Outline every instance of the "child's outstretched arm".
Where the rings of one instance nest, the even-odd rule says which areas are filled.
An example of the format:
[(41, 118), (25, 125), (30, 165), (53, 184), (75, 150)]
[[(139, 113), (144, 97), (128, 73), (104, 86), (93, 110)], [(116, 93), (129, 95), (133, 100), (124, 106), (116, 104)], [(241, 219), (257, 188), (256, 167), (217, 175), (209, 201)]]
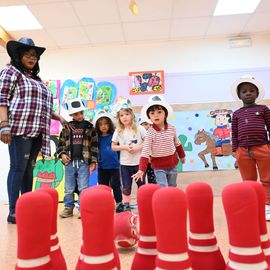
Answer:
[(142, 178), (144, 174), (144, 172), (140, 170), (138, 170), (137, 173), (133, 174), (132, 177), (135, 182), (136, 182), (142, 179)]

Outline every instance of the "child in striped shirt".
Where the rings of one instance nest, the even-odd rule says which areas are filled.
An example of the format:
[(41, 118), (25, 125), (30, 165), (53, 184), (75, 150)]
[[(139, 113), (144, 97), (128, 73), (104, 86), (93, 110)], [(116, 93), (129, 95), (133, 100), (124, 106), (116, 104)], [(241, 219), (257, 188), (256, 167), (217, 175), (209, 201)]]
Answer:
[(153, 95), (148, 102), (142, 109), (141, 116), (149, 117), (153, 124), (148, 130), (146, 134), (142, 152), (140, 160), (139, 169), (137, 173), (132, 176), (135, 181), (141, 179), (147, 168), (149, 156), (151, 152), (151, 165), (155, 173), (157, 183), (161, 186), (176, 186), (178, 158), (179, 157), (182, 163), (185, 163), (185, 153), (181, 144), (177, 136), (175, 127), (167, 123), (167, 118), (172, 112), (171, 106), (159, 95)]
[(260, 178), (260, 180), (265, 190), (266, 196), (266, 220), (270, 221), (270, 172), (269, 168), (270, 164), (270, 147), (269, 143), (270, 121), (270, 111), (268, 107), (264, 105), (258, 105), (254, 102), (260, 102), (264, 96), (264, 88), (258, 81), (251, 77), (243, 77), (235, 82), (232, 87), (232, 93), (235, 98), (243, 102), (243, 107), (235, 111), (232, 118), (232, 145), (233, 151), (237, 160), (241, 176), (243, 180), (250, 180), (257, 181), (257, 168)]

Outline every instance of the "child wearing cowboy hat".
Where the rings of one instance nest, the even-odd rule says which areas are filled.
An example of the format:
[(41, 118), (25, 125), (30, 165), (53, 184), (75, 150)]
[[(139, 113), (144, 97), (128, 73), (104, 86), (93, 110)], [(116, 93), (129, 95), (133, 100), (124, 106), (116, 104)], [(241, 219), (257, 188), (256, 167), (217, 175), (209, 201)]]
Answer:
[[(132, 175), (138, 170), (139, 166), (139, 161), (146, 131), (143, 127), (137, 124), (130, 100), (127, 99), (122, 101), (117, 107), (117, 127), (113, 134), (112, 141), (112, 151), (120, 151), (120, 168), (122, 184), (123, 198), (124, 205), (126, 210), (131, 210), (130, 202), (131, 202), (132, 179)], [(140, 180), (136, 182), (138, 188), (144, 184), (144, 181)]]
[(178, 157), (180, 158), (182, 163), (185, 163), (185, 153), (176, 133), (176, 128), (168, 123), (167, 119), (172, 113), (172, 107), (166, 102), (162, 96), (158, 95), (150, 96), (149, 102), (142, 107), (141, 116), (149, 118), (153, 124), (148, 130), (146, 134), (139, 166), (139, 171), (132, 176), (135, 181), (142, 178), (147, 168), (149, 156), (151, 152), (151, 165), (154, 170), (156, 177), (156, 182), (161, 186), (176, 186), (177, 174)]
[(116, 203), (116, 207), (115, 211), (118, 213), (124, 211), (124, 205), (122, 202), (122, 193), (120, 177), (120, 171), (119, 152), (112, 151), (111, 146), (112, 142), (112, 138), (115, 128), (114, 124), (115, 120), (113, 115), (103, 110), (99, 110), (96, 114), (93, 121), (98, 137), (99, 160), (98, 163), (98, 183), (101, 185), (106, 185), (111, 187), (113, 191), (114, 198)]
[(270, 111), (268, 107), (264, 105), (259, 105), (255, 103), (262, 101), (265, 91), (261, 83), (250, 76), (245, 76), (234, 82), (231, 89), (233, 97), (237, 100), (241, 100), (243, 104), (243, 107), (235, 111), (232, 118), (232, 149), (235, 154), (238, 164), (241, 176), (243, 180), (251, 180), (256, 181), (258, 176), (257, 171), (258, 170), (261, 182), (265, 190), (266, 198), (266, 220), (270, 221), (270, 172), (269, 168), (270, 160), (270, 147), (269, 143), (270, 121)]
[[(60, 217), (65, 218), (73, 216), (74, 202), (74, 193), (78, 186), (79, 196), (78, 204), (80, 201), (80, 195), (83, 190), (89, 187), (89, 180), (90, 172), (96, 169), (96, 167), (98, 160), (98, 141), (97, 134), (93, 125), (88, 121), (84, 119), (84, 112), (85, 108), (83, 102), (79, 99), (74, 99), (67, 103), (68, 114), (74, 119), (69, 123), (73, 126), (73, 130), (63, 128), (60, 134), (58, 147), (57, 150), (58, 156), (62, 161), (65, 166), (65, 181), (64, 210), (60, 213)], [(78, 217), (80, 218), (80, 213)]]
[(61, 121), (63, 125), (67, 124), (64, 118), (58, 115), (53, 112), (53, 98), (51, 90), (42, 81), (39, 76), (39, 60), (46, 48), (37, 46), (31, 38), (22, 37), (18, 41), (12, 40), (8, 41), (6, 49), (10, 57), (10, 62), (0, 73), (0, 140), (4, 143), (9, 145), (10, 168), (7, 181), (9, 204), (9, 214), (7, 219), (8, 223), (16, 224), (16, 218), (15, 213), (16, 203), (19, 195), (31, 191), (33, 182), (33, 167), (36, 161), (37, 155), (41, 149), (42, 157), (51, 156), (50, 145), (50, 124), (51, 118)]

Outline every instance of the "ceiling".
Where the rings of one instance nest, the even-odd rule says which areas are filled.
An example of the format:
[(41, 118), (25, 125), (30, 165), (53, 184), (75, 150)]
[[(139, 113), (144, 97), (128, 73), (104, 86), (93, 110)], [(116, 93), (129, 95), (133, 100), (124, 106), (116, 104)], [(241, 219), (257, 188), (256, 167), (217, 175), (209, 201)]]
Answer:
[(139, 10), (138, 16), (133, 15), (128, 7), (128, 0), (27, 0), (0, 0), (0, 6), (15, 5), (26, 4), (43, 27), (43, 30), (35, 30), (13, 31), (8, 32), (14, 39), (18, 39), (23, 36), (32, 37), (36, 44), (44, 46), (48, 49), (56, 49), (92, 46), (101, 46), (115, 44), (130, 44), (148, 42), (173, 41), (187, 39), (203, 39), (221, 37), (230, 37), (246, 35), (270, 33), (270, 0), (262, 0), (256, 10), (254, 14), (248, 14), (212, 17), (218, 0), (136, 0)]

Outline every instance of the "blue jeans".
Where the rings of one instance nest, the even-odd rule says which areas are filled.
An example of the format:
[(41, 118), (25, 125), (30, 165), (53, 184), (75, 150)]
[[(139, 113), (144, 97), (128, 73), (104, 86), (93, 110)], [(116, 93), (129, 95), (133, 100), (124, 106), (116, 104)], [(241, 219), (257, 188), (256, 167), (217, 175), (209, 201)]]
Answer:
[(161, 187), (172, 186), (176, 187), (177, 173), (177, 165), (176, 167), (165, 169), (154, 169), (154, 170), (156, 177), (156, 181)]
[(9, 150), (10, 162), (10, 167), (7, 180), (7, 186), (9, 201), (9, 208), (10, 214), (15, 214), (15, 209), (16, 203), (20, 193), (22, 194), (27, 192), (32, 191), (33, 177), (33, 171), (35, 164), (37, 156), (41, 148), (42, 142), (42, 136), (40, 135), (36, 138), (32, 138), (24, 136), (13, 136), (10, 145), (8, 146)]
[[(74, 161), (70, 161), (65, 167), (65, 190), (64, 203), (65, 207), (75, 208), (74, 207), (74, 192), (76, 188), (76, 183), (78, 187), (78, 190), (81, 194), (81, 191), (89, 187), (89, 165), (85, 163), (81, 160), (76, 160)], [(79, 204), (79, 199), (78, 202)]]

